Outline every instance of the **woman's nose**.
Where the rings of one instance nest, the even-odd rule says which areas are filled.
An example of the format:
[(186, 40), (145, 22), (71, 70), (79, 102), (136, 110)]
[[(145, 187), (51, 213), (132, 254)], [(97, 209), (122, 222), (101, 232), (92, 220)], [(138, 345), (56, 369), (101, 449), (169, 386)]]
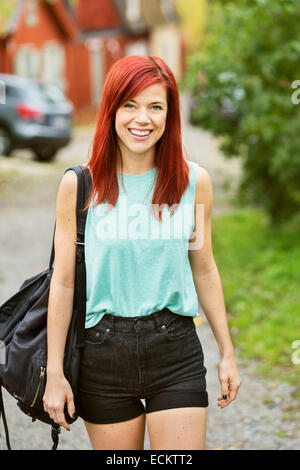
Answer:
[(146, 109), (140, 109), (141, 110), (138, 110), (136, 115), (135, 117), (135, 121), (138, 123), (143, 122), (149, 122), (149, 118), (148, 113)]

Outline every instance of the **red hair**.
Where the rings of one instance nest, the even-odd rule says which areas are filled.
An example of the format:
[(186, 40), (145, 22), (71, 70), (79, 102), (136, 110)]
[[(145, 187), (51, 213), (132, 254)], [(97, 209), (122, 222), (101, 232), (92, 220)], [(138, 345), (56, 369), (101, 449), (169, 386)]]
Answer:
[[(93, 141), (92, 152), (88, 162), (92, 177), (92, 189), (85, 208), (86, 210), (98, 192), (94, 205), (95, 206), (104, 201), (115, 206), (119, 194), (119, 190), (116, 169), (118, 143), (114, 120), (118, 108), (127, 101), (134, 98), (145, 88), (153, 84), (162, 83), (166, 88), (167, 94), (168, 108), (164, 133), (156, 144), (155, 153), (155, 164), (158, 169), (157, 178), (152, 200), (152, 204), (162, 205), (166, 204), (170, 207), (174, 204), (179, 204), (182, 196), (188, 185), (189, 168), (183, 155), (182, 146), (179, 94), (175, 78), (171, 70), (163, 60), (155, 56), (135, 55), (121, 58), (112, 65), (105, 80), (97, 119), (97, 123)], [(161, 222), (161, 211), (159, 211), (159, 219)]]

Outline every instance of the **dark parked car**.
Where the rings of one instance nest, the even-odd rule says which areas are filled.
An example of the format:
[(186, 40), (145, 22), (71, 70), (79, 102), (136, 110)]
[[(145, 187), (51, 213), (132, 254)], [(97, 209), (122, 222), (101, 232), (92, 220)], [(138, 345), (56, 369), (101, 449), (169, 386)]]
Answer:
[(33, 150), (36, 158), (41, 161), (49, 161), (53, 159), (57, 151), (68, 144), (71, 138), (73, 105), (64, 96), (57, 86), (47, 83), (12, 75), (0, 74), (0, 83), (4, 99), (0, 104), (0, 155), (4, 155), (8, 156), (14, 148), (27, 148)]

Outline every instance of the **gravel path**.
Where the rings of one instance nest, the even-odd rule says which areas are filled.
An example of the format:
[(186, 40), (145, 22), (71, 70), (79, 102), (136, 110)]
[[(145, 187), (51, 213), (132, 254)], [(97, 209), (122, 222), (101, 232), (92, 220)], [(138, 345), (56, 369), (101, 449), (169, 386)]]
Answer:
[[(24, 279), (45, 269), (49, 260), (55, 216), (55, 199), (61, 176), (66, 168), (86, 161), (93, 131), (87, 128), (76, 131), (72, 145), (60, 152), (55, 163), (46, 165), (31, 161), (30, 152), (20, 151), (11, 159), (0, 158), (0, 200), (1, 219), (0, 244), (1, 265), (0, 278), (0, 305), (15, 292)], [(217, 397), (220, 391), (217, 369), (219, 355), (217, 345), (205, 316), (202, 314), (203, 322), (196, 328), (204, 349), (209, 398), (206, 449), (300, 449), (300, 408), (291, 415), (287, 406), (292, 404), (291, 394), (294, 388), (285, 384), (265, 382), (255, 371), (255, 363), (250, 365), (240, 360), (237, 353), (239, 371), (243, 381), (237, 400), (222, 411), (217, 405)], [(190, 160), (196, 161), (208, 170), (212, 179), (214, 190), (214, 214), (230, 209), (222, 183), (230, 181), (233, 193), (239, 174), (239, 162), (235, 160), (224, 160), (218, 150), (217, 141), (207, 133), (186, 124), (186, 111), (187, 99), (183, 96), (182, 103), (183, 125), (183, 143)], [(13, 449), (51, 449), (51, 441), (49, 426), (31, 420), (20, 412), (14, 399), (4, 389), (3, 393), (12, 446)], [(63, 429), (60, 438), (59, 449), (78, 450), (92, 449), (83, 423), (80, 419), (72, 425), (70, 434)], [(1, 434), (0, 449), (5, 449), (3, 425), (1, 421), (0, 428)], [(146, 431), (145, 449), (150, 449), (148, 436)]]

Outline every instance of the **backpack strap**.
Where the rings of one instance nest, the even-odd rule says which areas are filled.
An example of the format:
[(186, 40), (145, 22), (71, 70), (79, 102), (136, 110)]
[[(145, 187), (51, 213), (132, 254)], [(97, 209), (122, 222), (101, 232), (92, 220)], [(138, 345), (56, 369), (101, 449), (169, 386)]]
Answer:
[(87, 211), (81, 212), (88, 197), (91, 187), (92, 180), (88, 167), (79, 166), (74, 168), (77, 174), (78, 180), (83, 183), (78, 186), (77, 201), (77, 238), (75, 242), (77, 246), (76, 253), (75, 289), (76, 293), (76, 300), (75, 298), (77, 315), (76, 321), (77, 325), (77, 337), (76, 346), (81, 349), (85, 343), (85, 329), (86, 303), (86, 270), (84, 249), (85, 227), (86, 223)]
[(77, 192), (77, 242), (84, 242), (84, 236), (86, 220), (87, 215), (87, 211), (81, 212), (86, 202), (90, 192), (91, 186), (91, 177), (90, 172), (87, 166), (78, 166), (73, 168), (77, 175), (78, 180), (79, 184)]
[[(72, 170), (76, 173), (77, 177), (77, 191), (76, 210), (77, 232), (77, 243), (84, 242), (84, 235), (87, 211), (83, 212), (79, 212), (84, 206), (86, 202), (89, 195), (90, 190), (92, 181), (90, 172), (87, 166), (80, 165), (78, 166), (70, 167), (65, 170), (64, 175), (67, 171)], [(55, 236), (56, 220), (55, 221), (52, 240), (52, 246), (49, 264), (49, 270), (53, 269), (52, 268), (55, 256), (54, 241)]]
[(53, 425), (51, 429), (51, 436), (53, 443), (52, 450), (57, 450), (57, 448), (59, 441), (59, 435), (61, 431), (60, 426), (61, 425)]
[(50, 258), (49, 265), (49, 271), (51, 270), (53, 265), (54, 259), (54, 241), (56, 225), (56, 220), (55, 220), (53, 233), (52, 242), (52, 246)]
[(0, 381), (0, 419), (2, 414), (2, 416), (5, 433), (7, 449), (10, 450), (11, 450), (10, 442), (9, 437), (9, 432), (6, 419), (4, 407), (2, 392), (2, 378)]
[[(75, 286), (76, 298), (74, 299), (77, 312), (76, 324), (77, 322), (77, 336), (76, 347), (84, 347), (84, 330), (86, 310), (86, 289), (82, 289), (86, 284), (86, 275), (84, 251), (84, 240), (87, 211), (81, 212), (86, 202), (90, 192), (92, 181), (91, 175), (88, 166), (79, 165), (78, 166), (70, 167), (65, 170), (64, 173), (72, 169), (77, 175), (77, 190), (76, 213), (77, 237), (75, 241), (76, 245), (76, 258), (75, 281)], [(49, 268), (51, 270), (54, 258), (54, 232), (53, 237), (52, 250), (50, 259)]]

